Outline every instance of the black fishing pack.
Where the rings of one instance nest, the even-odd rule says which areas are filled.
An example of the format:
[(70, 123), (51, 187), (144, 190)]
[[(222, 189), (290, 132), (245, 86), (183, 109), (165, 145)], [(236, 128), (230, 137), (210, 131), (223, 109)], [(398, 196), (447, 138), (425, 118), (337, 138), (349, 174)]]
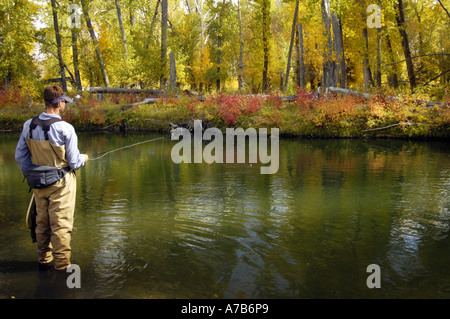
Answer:
[[(41, 166), (33, 165), (32, 167), (25, 170), (24, 175), (30, 188), (39, 189), (47, 187), (54, 184), (61, 179), (70, 171), (70, 167)], [(50, 125), (56, 122), (63, 121), (62, 119), (58, 118), (54, 118), (47, 120), (42, 120), (38, 117), (34, 117), (30, 124), (29, 134), (29, 138), (32, 139), (32, 132), (36, 127), (37, 125), (41, 126), (45, 136), (45, 138), (48, 142), (48, 132), (50, 128)]]
[(66, 173), (70, 171), (69, 167), (40, 166), (39, 166), (33, 166), (33, 167), (25, 170), (24, 175), (30, 188), (39, 189), (47, 187), (54, 184), (64, 177)]

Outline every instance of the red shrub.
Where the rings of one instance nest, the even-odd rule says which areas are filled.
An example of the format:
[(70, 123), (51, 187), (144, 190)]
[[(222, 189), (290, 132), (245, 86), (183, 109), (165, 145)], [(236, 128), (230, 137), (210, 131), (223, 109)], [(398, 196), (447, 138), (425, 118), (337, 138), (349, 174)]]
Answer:
[(5, 106), (22, 107), (27, 105), (27, 99), (25, 96), (21, 96), (19, 89), (15, 88), (11, 88), (11, 89), (4, 90), (4, 89), (0, 90), (0, 108)]
[(220, 93), (216, 99), (217, 107), (218, 105), (219, 113), (225, 122), (229, 125), (234, 125), (238, 118), (241, 113), (240, 98), (236, 96), (226, 95)]

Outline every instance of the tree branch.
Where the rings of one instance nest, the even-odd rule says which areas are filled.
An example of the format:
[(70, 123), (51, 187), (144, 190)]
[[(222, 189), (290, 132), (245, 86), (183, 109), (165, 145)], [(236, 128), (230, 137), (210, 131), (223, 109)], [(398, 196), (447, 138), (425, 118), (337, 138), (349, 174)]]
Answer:
[(422, 86), (425, 86), (431, 82), (435, 80), (441, 76), (449, 72), (450, 72), (450, 69), (442, 73), (430, 80), (426, 83)]
[(446, 9), (441, 1), (442, 0), (438, 0), (439, 3), (446, 12), (450, 19), (450, 14), (448, 10)]
[[(426, 56), (445, 55), (450, 55), (450, 53), (434, 53), (430, 54), (427, 54), (416, 56), (411, 57), (411, 59), (413, 59)], [(386, 64), (384, 65), (392, 65), (404, 62), (407, 60), (402, 60), (397, 62)]]

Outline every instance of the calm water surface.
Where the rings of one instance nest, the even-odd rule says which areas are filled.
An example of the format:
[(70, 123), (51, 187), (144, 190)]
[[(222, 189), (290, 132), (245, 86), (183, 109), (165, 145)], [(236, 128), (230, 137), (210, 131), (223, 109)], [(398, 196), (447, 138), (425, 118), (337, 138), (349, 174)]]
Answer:
[[(24, 221), (30, 193), (14, 160), (14, 151), (19, 135), (0, 135), (0, 298), (197, 298), (450, 298), (450, 148), (447, 142), (420, 142), (385, 140), (301, 140), (281, 139), (280, 144), (280, 169), (275, 175), (261, 175), (258, 165), (240, 164), (174, 164), (169, 156), (174, 143), (170, 138), (140, 145), (109, 154), (77, 171), (78, 190), (72, 246), (72, 261), (81, 268), (81, 289), (68, 289), (53, 272), (41, 273), (36, 270), (36, 253)], [(115, 148), (161, 136), (150, 134), (79, 133), (79, 149), (95, 157)], [(378, 264), (381, 270), (381, 288), (369, 289), (366, 284), (369, 264)]]

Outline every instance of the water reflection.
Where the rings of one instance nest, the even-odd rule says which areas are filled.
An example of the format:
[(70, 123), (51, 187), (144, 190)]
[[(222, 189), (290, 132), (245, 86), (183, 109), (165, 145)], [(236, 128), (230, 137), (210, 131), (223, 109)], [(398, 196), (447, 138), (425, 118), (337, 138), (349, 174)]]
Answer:
[[(113, 297), (116, 292), (120, 291), (126, 278), (124, 275), (126, 264), (126, 246), (128, 241), (127, 222), (128, 217), (127, 210), (127, 199), (110, 199), (110, 202), (106, 201), (104, 208), (99, 211), (99, 216), (96, 223), (96, 235), (93, 242), (94, 257), (92, 261), (92, 267), (95, 274), (97, 295), (104, 297)], [(113, 197), (117, 197), (116, 193)], [(113, 285), (113, 290), (110, 289)]]
[[(98, 161), (93, 161), (77, 173), (78, 193), (73, 241), (73, 260), (82, 267), (83, 289), (75, 291), (75, 297), (119, 298), (307, 298), (450, 297), (450, 279), (448, 265), (450, 261), (449, 214), (450, 202), (449, 151), (444, 142), (427, 143), (403, 141), (319, 140), (282, 140), (280, 144), (280, 166), (277, 175), (261, 175), (258, 165), (238, 164), (175, 164), (169, 159), (172, 143), (168, 139), (113, 153)], [(4, 261), (35, 260), (28, 235), (20, 226), (29, 198), (13, 159), (14, 137), (0, 140), (7, 153), (0, 154), (0, 249), (0, 293), (5, 296), (13, 292), (17, 295), (30, 296), (18, 273), (1, 266)], [(91, 154), (100, 154), (112, 149), (155, 137), (144, 134), (80, 134), (80, 148)], [(382, 288), (377, 291), (366, 287), (366, 266), (377, 263), (382, 269)], [(36, 293), (44, 295), (46, 280), (36, 281)], [(35, 273), (29, 269), (29, 276), (35, 278)]]

